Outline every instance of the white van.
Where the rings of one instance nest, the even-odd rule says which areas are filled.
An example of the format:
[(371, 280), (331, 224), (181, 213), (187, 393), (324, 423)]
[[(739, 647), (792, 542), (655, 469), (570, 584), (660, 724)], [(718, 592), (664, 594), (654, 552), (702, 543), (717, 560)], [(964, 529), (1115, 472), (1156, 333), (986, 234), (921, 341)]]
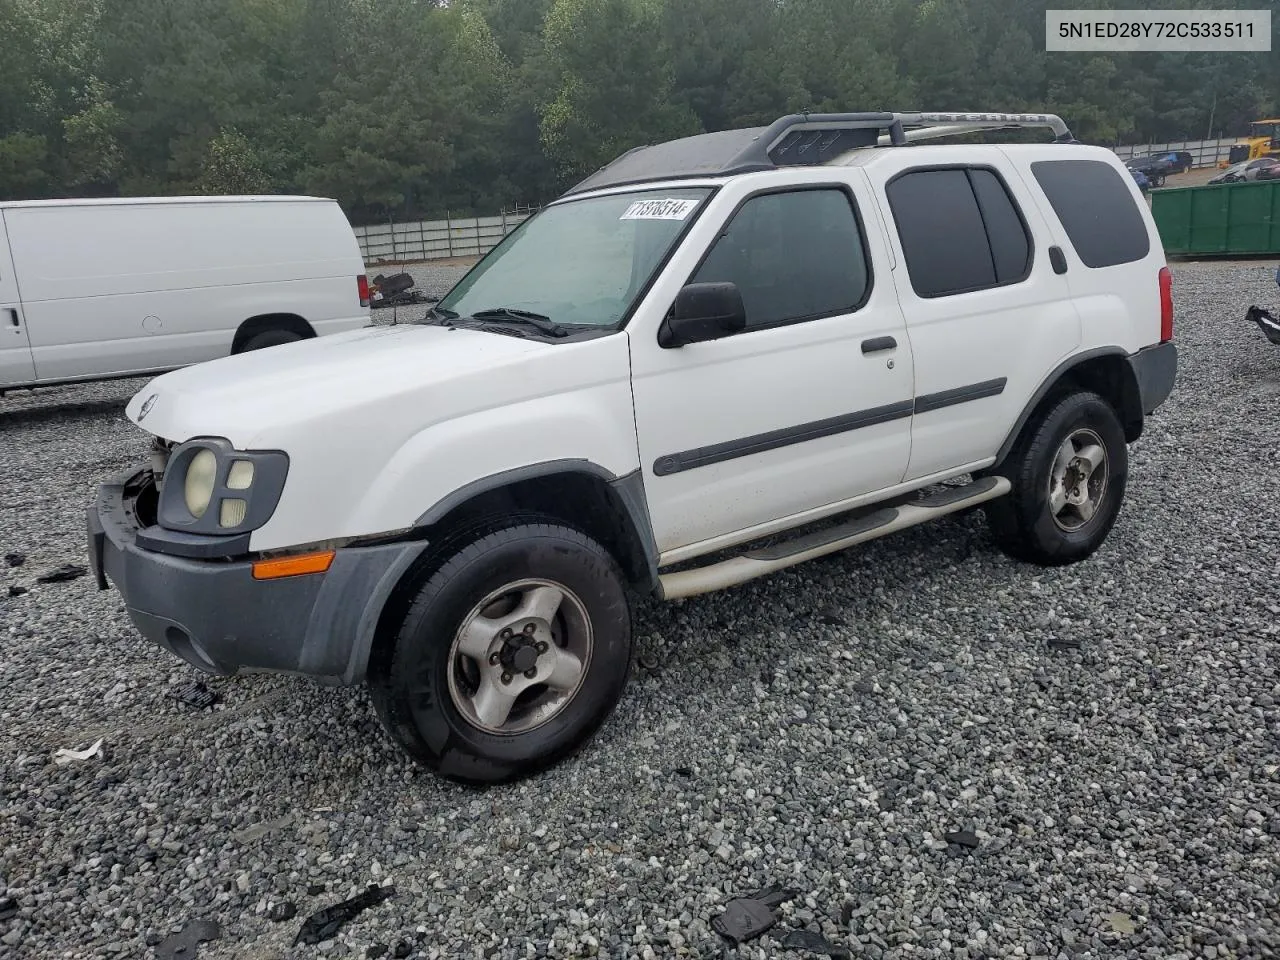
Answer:
[(369, 323), (369, 295), (363, 259), (349, 222), (334, 200), (288, 196), (64, 200), (0, 203), (0, 392), (10, 388), (153, 374), (240, 352), (360, 327)]

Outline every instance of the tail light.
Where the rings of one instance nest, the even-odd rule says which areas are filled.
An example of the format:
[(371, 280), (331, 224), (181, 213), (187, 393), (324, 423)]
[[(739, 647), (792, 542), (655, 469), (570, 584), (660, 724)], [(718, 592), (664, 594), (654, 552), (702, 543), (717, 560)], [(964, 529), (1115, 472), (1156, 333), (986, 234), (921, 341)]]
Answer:
[(363, 307), (370, 307), (371, 301), (369, 283), (367, 276), (362, 274), (357, 277), (357, 281), (360, 304)]
[(1161, 331), (1160, 338), (1162, 343), (1173, 339), (1173, 319), (1172, 278), (1170, 269), (1166, 266), (1159, 270), (1159, 284), (1161, 311)]

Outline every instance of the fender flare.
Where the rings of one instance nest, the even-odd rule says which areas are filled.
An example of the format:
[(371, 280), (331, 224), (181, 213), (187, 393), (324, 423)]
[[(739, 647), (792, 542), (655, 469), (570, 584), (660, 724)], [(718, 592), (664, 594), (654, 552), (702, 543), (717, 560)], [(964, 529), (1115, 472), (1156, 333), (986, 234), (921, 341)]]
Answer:
[(998, 451), (994, 463), (986, 470), (993, 470), (999, 467), (1006, 459), (1034, 411), (1055, 386), (1073, 369), (1093, 359), (1110, 356), (1122, 357), (1126, 360), (1133, 381), (1134, 389), (1138, 389), (1137, 374), (1133, 371), (1129, 353), (1118, 346), (1096, 348), (1075, 354), (1063, 361), (1047, 375), (1030, 399), (1015, 422)]

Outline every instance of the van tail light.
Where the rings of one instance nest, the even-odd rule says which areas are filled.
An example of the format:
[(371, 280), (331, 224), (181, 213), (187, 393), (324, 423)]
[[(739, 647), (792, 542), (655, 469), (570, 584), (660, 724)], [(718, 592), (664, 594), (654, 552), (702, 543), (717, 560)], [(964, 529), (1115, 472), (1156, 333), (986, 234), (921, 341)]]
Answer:
[(1170, 269), (1166, 265), (1159, 270), (1159, 283), (1161, 314), (1161, 327), (1160, 342), (1167, 342), (1173, 339), (1173, 319), (1172, 278)]
[(367, 275), (362, 274), (357, 277), (358, 291), (360, 303), (361, 307), (369, 307), (371, 304), (370, 289)]

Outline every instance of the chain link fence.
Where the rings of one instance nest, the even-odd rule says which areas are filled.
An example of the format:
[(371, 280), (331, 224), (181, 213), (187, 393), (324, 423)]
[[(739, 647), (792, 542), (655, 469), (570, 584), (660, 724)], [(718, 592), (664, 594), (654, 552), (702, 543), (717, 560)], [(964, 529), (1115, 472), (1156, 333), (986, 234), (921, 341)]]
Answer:
[(487, 252), (512, 230), (535, 212), (536, 208), (519, 206), (490, 217), (454, 217), (447, 215), (445, 219), (368, 225), (353, 228), (366, 264), (394, 264), (479, 256)]

